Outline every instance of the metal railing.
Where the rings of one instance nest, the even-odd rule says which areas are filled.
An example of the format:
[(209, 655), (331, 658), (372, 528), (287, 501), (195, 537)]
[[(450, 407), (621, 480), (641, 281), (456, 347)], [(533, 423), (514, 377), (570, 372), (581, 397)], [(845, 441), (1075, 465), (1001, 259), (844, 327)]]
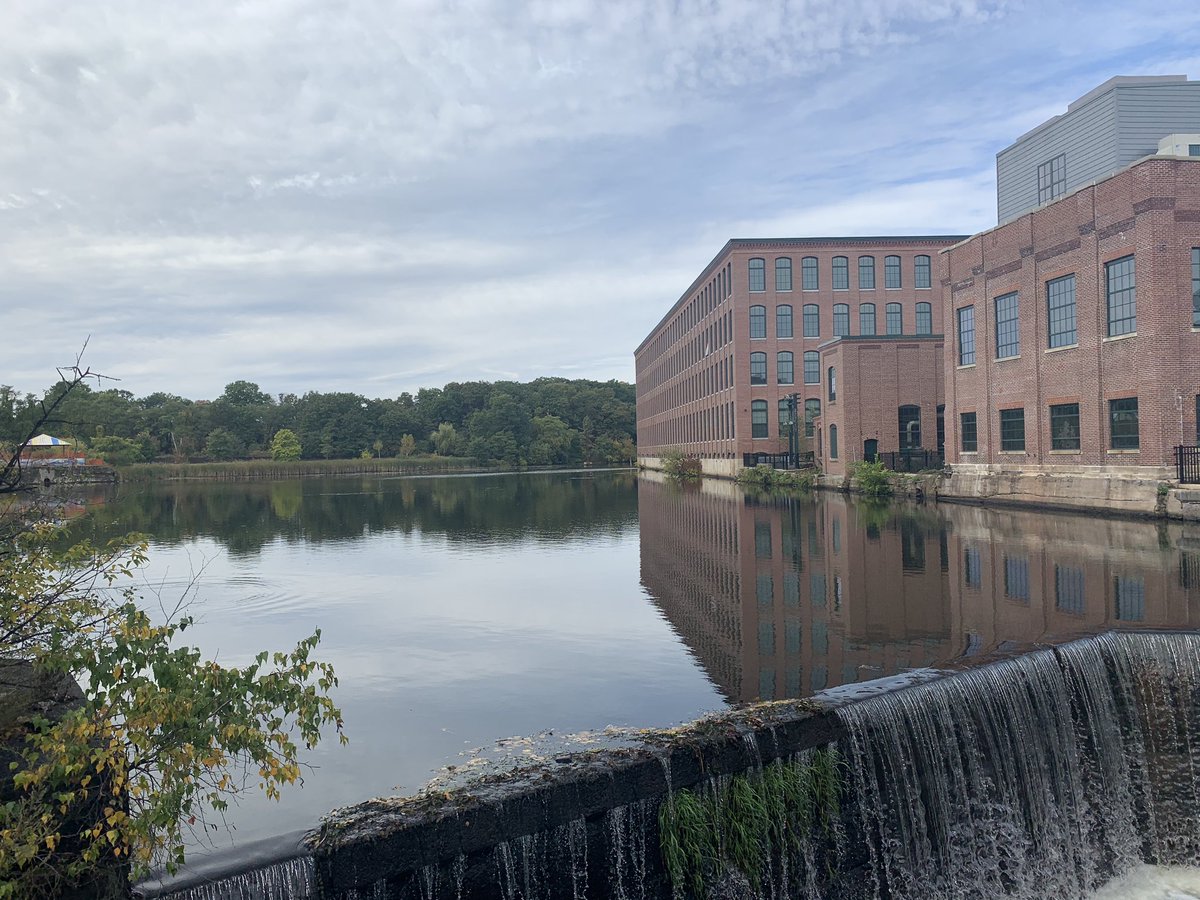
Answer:
[(882, 452), (876, 453), (876, 459), (883, 463), (885, 467), (893, 471), (911, 473), (925, 470), (940, 469), (944, 467), (944, 455), (935, 450), (922, 448), (912, 448), (898, 451)]
[(1200, 484), (1200, 446), (1176, 446), (1174, 450), (1177, 478), (1181, 484)]
[(762, 465), (777, 469), (787, 470), (809, 468), (814, 465), (814, 454), (811, 450), (804, 453), (794, 455), (787, 453), (776, 454), (761, 452), (743, 454), (743, 466), (749, 468)]

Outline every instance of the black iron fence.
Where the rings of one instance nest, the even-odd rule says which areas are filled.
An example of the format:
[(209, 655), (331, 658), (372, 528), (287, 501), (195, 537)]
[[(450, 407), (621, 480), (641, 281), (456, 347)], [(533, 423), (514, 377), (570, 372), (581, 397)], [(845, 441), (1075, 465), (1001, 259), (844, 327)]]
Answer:
[(774, 454), (762, 452), (743, 454), (743, 466), (749, 468), (762, 465), (784, 470), (811, 468), (814, 464), (814, 454), (811, 450), (804, 453), (794, 455), (788, 453)]
[(1178, 481), (1183, 484), (1200, 484), (1200, 446), (1176, 446), (1174, 450)]
[(934, 450), (922, 448), (913, 448), (897, 451), (876, 453), (876, 459), (883, 463), (885, 467), (893, 471), (911, 473), (926, 470), (944, 468), (944, 455)]

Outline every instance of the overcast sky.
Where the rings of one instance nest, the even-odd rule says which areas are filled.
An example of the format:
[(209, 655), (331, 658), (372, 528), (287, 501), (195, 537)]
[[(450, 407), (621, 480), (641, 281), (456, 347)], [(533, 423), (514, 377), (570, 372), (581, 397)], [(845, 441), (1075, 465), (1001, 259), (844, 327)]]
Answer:
[(457, 380), (531, 379), (543, 375), (633, 380), (633, 349), (729, 237), (975, 232), (995, 224), (994, 157), (998, 150), (1113, 74), (1200, 74), (1200, 2), (961, 0), (746, 0), (474, 2), (60, 2), (0, 1), (0, 384), (41, 392), (90, 335), (87, 362), (139, 396), (161, 389), (197, 399), (216, 397), (229, 380), (250, 379), (270, 393), (345, 390), (376, 397)]

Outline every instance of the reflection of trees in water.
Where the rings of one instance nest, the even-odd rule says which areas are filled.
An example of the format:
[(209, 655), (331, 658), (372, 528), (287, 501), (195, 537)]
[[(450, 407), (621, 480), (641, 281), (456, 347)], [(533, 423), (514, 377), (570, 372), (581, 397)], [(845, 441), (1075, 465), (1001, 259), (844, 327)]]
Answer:
[(233, 553), (254, 553), (273, 540), (320, 542), (354, 538), (370, 532), (418, 531), (445, 535), (451, 541), (487, 541), (491, 543), (525, 539), (558, 539), (586, 534), (616, 533), (636, 523), (637, 497), (632, 472), (429, 478), (334, 478), (272, 482), (192, 483), (139, 485), (129, 493), (122, 492), (101, 517), (92, 517), (84, 526), (103, 539), (133, 530), (152, 535), (156, 542), (169, 544), (201, 536), (212, 537)]

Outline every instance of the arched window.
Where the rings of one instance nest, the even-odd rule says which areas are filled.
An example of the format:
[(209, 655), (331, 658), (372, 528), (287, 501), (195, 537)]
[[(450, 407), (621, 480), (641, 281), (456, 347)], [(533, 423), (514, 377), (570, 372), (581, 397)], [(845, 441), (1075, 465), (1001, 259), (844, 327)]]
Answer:
[(921, 448), (921, 414), (920, 407), (916, 405), (901, 405), (898, 411), (899, 435), (899, 450)]
[(900, 257), (895, 255), (890, 255), (885, 258), (885, 289), (898, 289), (902, 286)]
[(752, 292), (760, 292), (765, 291), (765, 260), (761, 258), (753, 258), (749, 260), (749, 290)]
[(815, 304), (805, 304), (803, 308), (803, 336), (806, 338), (812, 338), (819, 337), (820, 333), (819, 316), (819, 307)]
[(900, 303), (888, 303), (886, 307), (886, 324), (887, 334), (892, 335), (899, 335), (903, 333), (902, 328), (902, 308)]
[(804, 367), (804, 384), (819, 384), (819, 353), (815, 351), (808, 351), (804, 353), (803, 361)]
[(873, 290), (875, 287), (875, 260), (873, 256), (860, 256), (858, 261), (859, 273), (859, 290)]
[(805, 257), (802, 261), (802, 289), (806, 291), (815, 291), (819, 289), (819, 276), (818, 261), (816, 257)]
[(849, 277), (848, 258), (844, 256), (838, 256), (833, 258), (832, 265), (833, 279), (832, 290), (849, 290)]
[(751, 434), (752, 438), (767, 438), (769, 435), (768, 422), (768, 405), (766, 400), (754, 400), (751, 404), (751, 420), (752, 430)]
[(849, 336), (850, 332), (850, 325), (849, 308), (848, 304), (835, 304), (833, 310), (833, 331), (835, 336)]
[(788, 351), (778, 352), (777, 361), (777, 381), (779, 384), (790, 385), (794, 383), (794, 366), (793, 353)]
[(931, 288), (931, 258), (927, 255), (917, 255), (914, 260), (914, 286), (918, 289), (927, 289)]
[(814, 420), (820, 415), (821, 407), (821, 403), (819, 399), (805, 399), (805, 436), (809, 438), (813, 438), (815, 429)]
[(868, 336), (872, 336), (876, 334), (876, 309), (875, 304), (871, 303), (860, 304), (860, 335)]
[(932, 334), (932, 319), (931, 304), (923, 302), (916, 305), (916, 334), (921, 335), (927, 335)]
[(783, 304), (776, 307), (776, 338), (793, 338), (793, 311), (791, 305)]
[(792, 260), (788, 257), (780, 257), (775, 260), (775, 287), (776, 291), (792, 291)]
[(830, 459), (838, 459), (838, 430), (836, 425), (830, 425), (828, 430), (829, 436), (829, 455)]
[(830, 366), (827, 371), (828, 399), (829, 402), (836, 402), (836, 367)]
[(750, 354), (750, 381), (751, 385), (767, 385), (767, 357), (765, 353), (761, 352), (755, 352)]
[(754, 305), (749, 308), (750, 339), (762, 339), (766, 338), (766, 306)]

